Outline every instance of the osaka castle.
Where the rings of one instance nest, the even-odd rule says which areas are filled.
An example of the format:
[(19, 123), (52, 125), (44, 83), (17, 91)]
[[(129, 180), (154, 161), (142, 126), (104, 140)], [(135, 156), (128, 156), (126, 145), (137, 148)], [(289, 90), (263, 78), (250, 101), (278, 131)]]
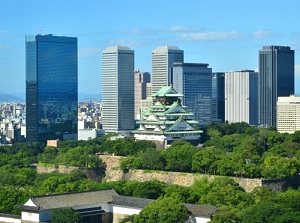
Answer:
[(184, 95), (178, 93), (170, 86), (164, 86), (156, 93), (152, 95), (152, 104), (141, 116), (140, 120), (137, 123), (141, 126), (132, 132), (136, 140), (147, 140), (155, 142), (158, 148), (167, 148), (173, 141), (178, 140), (184, 140), (196, 145), (199, 143), (200, 135), (203, 131), (198, 129), (198, 122), (193, 119), (193, 113), (186, 111), (186, 107), (181, 104), (180, 96), (181, 98)]

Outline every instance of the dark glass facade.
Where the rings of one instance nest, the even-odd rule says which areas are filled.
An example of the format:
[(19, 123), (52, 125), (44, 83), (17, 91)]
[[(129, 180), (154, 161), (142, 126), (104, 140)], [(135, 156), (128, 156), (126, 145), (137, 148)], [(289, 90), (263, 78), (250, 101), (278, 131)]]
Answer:
[(212, 73), (212, 69), (208, 68), (208, 64), (196, 63), (174, 63), (171, 72), (171, 80), (174, 88), (178, 93), (183, 94), (183, 99), (182, 104), (186, 106), (188, 111), (194, 113), (195, 120), (199, 121), (199, 126), (202, 127), (212, 122)]
[(276, 115), (277, 98), (281, 96), (289, 96), (294, 94), (294, 50), (292, 50), (287, 46), (264, 46), (262, 50), (259, 51), (259, 97), (260, 111), (259, 115), (260, 125), (269, 126), (276, 126)]
[(212, 75), (212, 116), (213, 122), (222, 123), (225, 121), (225, 73), (223, 72), (214, 72)]
[(61, 37), (49, 35), (39, 35), (35, 36), (26, 36), (26, 124), (26, 137), (28, 142), (44, 142), (49, 139), (63, 139), (63, 135), (67, 133), (77, 135), (78, 97), (78, 70), (77, 47), (77, 38), (73, 37)]

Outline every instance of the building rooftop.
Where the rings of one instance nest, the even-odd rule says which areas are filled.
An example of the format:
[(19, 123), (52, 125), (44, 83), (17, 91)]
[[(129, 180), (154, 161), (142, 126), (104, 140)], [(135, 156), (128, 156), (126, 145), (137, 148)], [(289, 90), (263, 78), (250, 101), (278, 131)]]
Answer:
[[(128, 207), (143, 208), (151, 202), (156, 200), (151, 199), (141, 198), (122, 196), (115, 196), (114, 195), (112, 204), (115, 205), (124, 206)], [(193, 216), (211, 217), (213, 213), (217, 210), (217, 206), (211, 206), (194, 204), (190, 204), (184, 203), (184, 205)]]
[(113, 201), (113, 196), (118, 196), (117, 192), (113, 189), (106, 189), (102, 190), (92, 191), (76, 193), (71, 193), (57, 194), (42, 196), (36, 196), (30, 197), (28, 201), (23, 205), (18, 207), (19, 209), (24, 210), (45, 210), (49, 209), (73, 207), (82, 206), (91, 206), (96, 205), (100, 203), (109, 203)]
[(164, 45), (165, 46), (160, 46), (158, 47), (154, 50), (151, 52), (165, 52), (171, 50), (182, 51), (184, 50), (180, 50), (178, 47), (174, 46)]
[(215, 206), (202, 205), (194, 204), (189, 204), (185, 203), (186, 208), (190, 211), (192, 215), (197, 216), (210, 217), (214, 214), (217, 209), (217, 207)]
[(121, 50), (128, 51), (132, 51), (129, 47), (125, 46), (121, 46), (117, 45), (115, 46), (111, 46), (107, 47), (104, 51), (103, 49), (103, 53), (115, 52)]
[(113, 200), (112, 204), (115, 205), (131, 207), (142, 208), (146, 206), (149, 203), (155, 200), (143, 198), (132, 197), (122, 196), (113, 196)]

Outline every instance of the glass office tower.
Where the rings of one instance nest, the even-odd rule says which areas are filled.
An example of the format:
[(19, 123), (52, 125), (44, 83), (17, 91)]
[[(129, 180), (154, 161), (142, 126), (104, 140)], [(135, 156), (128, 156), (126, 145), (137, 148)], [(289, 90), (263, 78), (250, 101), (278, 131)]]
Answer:
[(212, 69), (207, 67), (210, 64), (194, 63), (174, 63), (171, 72), (171, 82), (173, 85), (174, 90), (176, 90), (179, 94), (183, 94), (182, 104), (186, 106), (188, 111), (192, 112), (195, 116), (195, 120), (199, 122), (199, 126), (203, 127), (208, 124), (212, 122), (212, 84)]
[(211, 121), (218, 123), (223, 123), (225, 120), (225, 73), (223, 72), (216, 72), (212, 73), (212, 118), (213, 120)]
[(26, 137), (28, 142), (44, 142), (50, 139), (63, 139), (63, 135), (67, 133), (77, 135), (78, 97), (78, 70), (77, 47), (77, 38), (73, 37), (60, 37), (51, 35), (26, 36), (25, 40), (26, 48)]
[(277, 99), (278, 97), (294, 95), (294, 50), (292, 50), (287, 46), (264, 46), (259, 52), (259, 87), (260, 119), (260, 124), (264, 126), (276, 126), (276, 111)]

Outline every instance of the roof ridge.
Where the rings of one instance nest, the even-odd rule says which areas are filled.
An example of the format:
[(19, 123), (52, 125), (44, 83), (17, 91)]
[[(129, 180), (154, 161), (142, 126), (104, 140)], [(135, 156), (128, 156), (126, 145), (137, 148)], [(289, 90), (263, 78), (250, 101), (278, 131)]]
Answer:
[(105, 189), (100, 189), (96, 190), (98, 189), (86, 191), (84, 191), (70, 192), (64, 193), (48, 194), (44, 195), (32, 196), (29, 198), (37, 198), (46, 197), (57, 196), (66, 195), (77, 194), (88, 193), (102, 191), (109, 190), (113, 190), (117, 193), (113, 188), (103, 188)]

